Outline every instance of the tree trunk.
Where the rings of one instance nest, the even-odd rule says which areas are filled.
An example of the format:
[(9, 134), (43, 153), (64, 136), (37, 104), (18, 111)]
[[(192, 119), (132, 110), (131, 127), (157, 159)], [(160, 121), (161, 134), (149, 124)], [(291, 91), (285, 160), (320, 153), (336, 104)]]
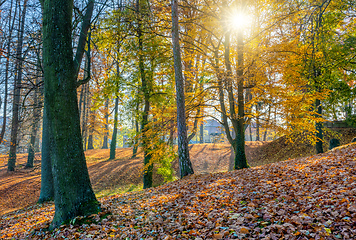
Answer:
[[(6, 49), (7, 47), (6, 61), (5, 68), (4, 91), (5, 89), (4, 96), (4, 104), (3, 117), (3, 121), (1, 130), (0, 135), (0, 145), (3, 141), (6, 129), (7, 117), (7, 111), (8, 91), (8, 83), (9, 71), (9, 67), (11, 48), (11, 41), (13, 28), (14, 24), (15, 17), (14, 15), (13, 21), (12, 19), (12, 14), (13, 2), (12, 0), (10, 4), (9, 21), (9, 25), (7, 43)], [(12, 20), (13, 22), (11, 25)]]
[[(42, 0), (43, 14), (43, 64), (45, 83), (45, 92), (44, 96), (47, 106), (46, 110), (48, 115), (49, 133), (54, 139), (51, 145), (52, 169), (54, 190), (55, 214), (50, 228), (54, 228), (75, 217), (81, 215), (88, 215), (100, 212), (100, 203), (97, 201), (91, 186), (83, 148), (76, 90), (77, 84), (76, 66), (78, 63), (73, 60), (72, 37), (72, 22), (73, 0)], [(93, 1), (90, 1), (86, 12), (91, 11), (88, 18), (91, 19)]]
[(137, 137), (139, 133), (139, 123), (137, 119), (135, 119), (135, 127), (136, 135), (134, 139), (133, 150), (132, 158), (136, 158), (138, 149), (138, 141)]
[(38, 202), (41, 203), (48, 201), (54, 200), (54, 190), (53, 181), (51, 157), (51, 147), (53, 143), (53, 140), (50, 134), (47, 110), (48, 107), (46, 102), (44, 102), (42, 126), (42, 139), (41, 162), (41, 187), (40, 196)]
[[(34, 98), (33, 109), (33, 117), (32, 128), (29, 146), (28, 151), (28, 156), (27, 163), (25, 167), (26, 168), (33, 168), (34, 159), (35, 153), (35, 146), (37, 134), (37, 129), (40, 116), (39, 110), (40, 112), (40, 107), (38, 103), (38, 90), (37, 86), (35, 86), (33, 100)], [(37, 84), (37, 80), (33, 83), (36, 85)]]
[(193, 128), (190, 135), (189, 135), (187, 139), (188, 143), (194, 138), (195, 135), (196, 137), (196, 133), (198, 128), (198, 118), (200, 117), (200, 113), (201, 109), (199, 107), (197, 110), (196, 118), (195, 116)]
[(118, 112), (119, 98), (117, 97), (115, 98), (114, 115), (114, 127), (111, 141), (110, 148), (110, 155), (109, 159), (115, 159), (116, 153), (117, 134), (118, 116)]
[(90, 127), (89, 131), (88, 142), (87, 148), (88, 150), (93, 149), (94, 149), (93, 140), (93, 135)]
[(81, 133), (83, 138), (83, 142), (84, 150), (86, 150), (87, 144), (87, 137), (88, 113), (88, 100), (89, 88), (89, 84), (86, 84), (82, 87), (84, 87), (83, 103), (81, 121)]
[(137, 0), (136, 5), (137, 23), (138, 21), (137, 32), (138, 43), (139, 57), (139, 69), (141, 80), (141, 87), (144, 98), (144, 109), (142, 115), (141, 129), (142, 131), (142, 145), (144, 153), (144, 161), (143, 184), (144, 189), (152, 187), (152, 176), (153, 164), (151, 161), (151, 156), (150, 137), (147, 133), (148, 127), (148, 117), (150, 109), (150, 99), (151, 85), (146, 75), (144, 63), (143, 46), (143, 25), (141, 13), (141, 5), (140, 0)]
[[(317, 154), (325, 152), (323, 150), (323, 129), (322, 131), (323, 124), (321, 122), (317, 122), (316, 125), (316, 135), (317, 139), (316, 146), (316, 150)], [(318, 116), (317, 117), (321, 118), (322, 110), (321, 102), (318, 98), (315, 103), (317, 111)]]
[(250, 121), (249, 128), (250, 141), (253, 141), (252, 136), (252, 129), (251, 124), (252, 126), (252, 121)]
[(89, 110), (90, 120), (88, 132), (88, 142), (87, 149), (94, 149), (94, 141), (93, 137), (95, 126), (95, 111)]
[(109, 99), (106, 99), (105, 104), (105, 116), (104, 120), (105, 118), (104, 129), (105, 129), (103, 142), (102, 149), (108, 149), (108, 134), (109, 130), (108, 126), (109, 116)]
[[(92, 98), (88, 98), (88, 116), (89, 120), (88, 137), (88, 142), (87, 149), (94, 149), (93, 138), (94, 129), (95, 121), (95, 111), (92, 110)], [(86, 54), (85, 63), (84, 77), (83, 81), (85, 82), (89, 82), (90, 81), (91, 73), (90, 74), (91, 68), (91, 50), (90, 46), (91, 36), (91, 32), (89, 32), (88, 35), (88, 46)], [(89, 90), (89, 86), (88, 84), (88, 88)]]
[(258, 102), (257, 102), (255, 106), (256, 110), (256, 139), (254, 140), (259, 141), (260, 141), (260, 121), (259, 116), (260, 116), (259, 114), (260, 106)]
[[(224, 89), (222, 75), (220, 72), (218, 59), (219, 59), (218, 55), (218, 51), (219, 50), (215, 49), (214, 54), (215, 62), (215, 66), (214, 66), (218, 81), (219, 99), (219, 100), (221, 111), (222, 124), (224, 127), (225, 133), (228, 140), (232, 147), (234, 145), (233, 142), (233, 137), (230, 132), (230, 128), (229, 126), (226, 108), (225, 103)], [(226, 52), (226, 48), (225, 46), (225, 50)], [(225, 56), (226, 58), (226, 53)]]
[(142, 145), (144, 152), (144, 162), (143, 183), (143, 189), (146, 189), (152, 187), (153, 164), (151, 161), (151, 151), (149, 135), (147, 134), (148, 128), (148, 116), (150, 107), (150, 103), (149, 100), (145, 99), (145, 104), (142, 119)]
[(185, 107), (184, 86), (184, 82), (182, 72), (182, 65), (180, 49), (179, 40), (179, 34), (178, 11), (178, 5), (177, 0), (172, 0), (172, 35), (173, 51), (174, 61), (175, 79), (176, 91), (177, 113), (177, 119), (178, 141), (178, 151), (179, 161), (180, 179), (188, 175), (194, 174), (192, 166), (189, 155), (189, 151), (187, 137), (187, 133), (186, 118)]
[(80, 89), (80, 94), (78, 106), (79, 110), (79, 114), (82, 122), (83, 110), (82, 106), (84, 103), (84, 89), (86, 85), (82, 85)]
[(245, 139), (244, 116), (244, 94), (243, 90), (244, 84), (244, 78), (243, 74), (244, 64), (244, 55), (243, 33), (242, 29), (239, 29), (237, 39), (237, 59), (238, 67), (237, 71), (238, 91), (238, 125), (236, 133), (235, 144), (235, 164), (234, 169), (240, 169), (249, 167), (247, 163), (245, 152)]
[[(224, 55), (226, 70), (226, 82), (229, 106), (229, 110), (227, 112), (225, 105), (224, 86), (221, 74), (219, 70), (218, 53), (218, 49), (216, 49), (214, 53), (215, 59), (215, 67), (218, 78), (219, 99), (222, 116), (222, 122), (225, 129), (226, 136), (234, 151), (235, 158), (234, 161), (234, 169), (240, 169), (248, 166), (245, 154), (245, 143), (244, 110), (244, 102), (243, 89), (244, 85), (243, 74), (244, 63), (243, 54), (243, 40), (242, 29), (239, 29), (237, 41), (237, 59), (238, 63), (237, 76), (237, 88), (238, 86), (237, 95), (238, 96), (237, 103), (238, 111), (236, 114), (236, 103), (233, 89), (231, 64), (230, 61), (230, 31), (225, 28)], [(228, 113), (235, 135), (234, 139), (230, 132), (230, 127), (228, 123)], [(225, 9), (228, 9), (227, 2), (223, 0), (223, 5)]]
[(11, 137), (9, 154), (8, 165), (8, 171), (14, 171), (16, 163), (16, 153), (18, 141), (17, 136), (18, 136), (19, 120), (19, 110), (20, 100), (21, 88), (22, 76), (23, 58), (22, 54), (23, 42), (24, 29), (25, 21), (27, 6), (27, 0), (25, 0), (24, 3), (22, 12), (21, 17), (19, 21), (19, 30), (17, 47), (16, 52), (16, 60), (15, 73), (14, 86), (13, 109), (12, 116), (11, 133)]
[(203, 144), (204, 142), (204, 127), (203, 123), (201, 123), (200, 128), (200, 143)]

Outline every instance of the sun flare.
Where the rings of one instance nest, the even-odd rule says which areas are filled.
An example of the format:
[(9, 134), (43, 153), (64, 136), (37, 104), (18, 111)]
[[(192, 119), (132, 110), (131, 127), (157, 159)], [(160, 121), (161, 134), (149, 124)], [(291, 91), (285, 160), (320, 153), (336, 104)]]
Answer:
[(229, 18), (229, 21), (231, 28), (236, 29), (246, 28), (251, 25), (252, 20), (250, 15), (240, 12), (235, 12), (231, 14)]

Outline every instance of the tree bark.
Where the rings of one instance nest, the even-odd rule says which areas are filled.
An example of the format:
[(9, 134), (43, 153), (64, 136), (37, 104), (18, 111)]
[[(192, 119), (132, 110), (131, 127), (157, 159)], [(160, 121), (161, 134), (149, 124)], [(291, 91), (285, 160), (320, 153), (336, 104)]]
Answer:
[(93, 140), (93, 136), (92, 131), (90, 126), (89, 130), (88, 143), (87, 148), (88, 150), (93, 149), (94, 149)]
[(19, 111), (21, 88), (22, 76), (23, 58), (22, 53), (23, 43), (24, 29), (25, 21), (27, 6), (27, 0), (25, 0), (23, 6), (22, 13), (19, 22), (19, 30), (17, 47), (16, 52), (16, 58), (15, 75), (14, 86), (13, 109), (12, 114), (11, 135), (9, 155), (8, 164), (8, 171), (14, 171), (16, 163), (16, 153), (18, 141), (17, 136), (18, 136), (19, 120)]
[(144, 153), (144, 160), (143, 183), (143, 188), (146, 189), (152, 187), (152, 176), (153, 164), (151, 160), (151, 142), (147, 133), (148, 127), (148, 117), (150, 109), (150, 100), (151, 84), (146, 74), (144, 63), (143, 47), (143, 23), (141, 14), (142, 8), (140, 0), (137, 0), (136, 5), (137, 23), (137, 31), (139, 58), (139, 69), (141, 81), (141, 88), (144, 98), (144, 109), (143, 109), (141, 126), (142, 132), (142, 145)]
[(104, 116), (105, 121), (104, 126), (104, 137), (103, 142), (102, 149), (108, 149), (108, 134), (109, 130), (108, 126), (109, 116), (109, 99), (106, 99), (105, 104), (105, 118)]
[(52, 229), (59, 226), (63, 223), (80, 215), (88, 215), (100, 212), (100, 203), (97, 201), (91, 186), (83, 149), (76, 89), (77, 85), (76, 65), (73, 59), (72, 38), (72, 22), (73, 0), (43, 0), (43, 61), (45, 84), (44, 98), (47, 105), (46, 111), (48, 115), (49, 133), (53, 138), (51, 147), (53, 183), (54, 187), (55, 214), (51, 226)]
[(110, 148), (110, 155), (109, 159), (115, 159), (116, 153), (117, 134), (118, 116), (118, 112), (119, 98), (117, 97), (115, 98), (114, 115), (114, 127), (111, 141)]
[[(90, 103), (92, 102), (90, 97), (90, 101), (88, 98), (88, 112), (89, 123), (88, 136), (88, 140), (87, 149), (94, 149), (93, 138), (94, 129), (95, 121), (95, 111), (92, 110), (91, 107), (92, 104), (89, 104)], [(89, 82), (91, 77), (91, 50), (90, 45), (91, 37), (91, 33), (89, 30), (88, 35), (88, 45), (86, 54), (85, 63), (84, 77), (83, 82)], [(88, 84), (88, 88), (89, 90), (89, 86)]]
[(50, 134), (49, 125), (48, 115), (47, 110), (48, 106), (46, 102), (44, 102), (43, 114), (42, 127), (42, 139), (41, 162), (41, 187), (40, 196), (38, 202), (41, 203), (48, 201), (54, 200), (54, 189), (53, 182), (51, 154), (51, 148), (53, 139)]
[(204, 127), (203, 123), (201, 123), (200, 128), (200, 143), (203, 144), (204, 142)]
[(242, 29), (239, 29), (237, 39), (237, 59), (238, 67), (237, 71), (238, 91), (237, 96), (238, 94), (238, 124), (236, 133), (235, 144), (235, 164), (234, 168), (237, 169), (248, 168), (247, 160), (245, 153), (245, 135), (244, 120), (245, 122), (244, 115), (244, 78), (243, 74), (244, 64), (244, 50), (243, 37), (243, 33)]
[(250, 141), (253, 141), (252, 136), (252, 129), (251, 124), (252, 126), (252, 120), (249, 125), (249, 129)]
[(89, 110), (90, 120), (88, 132), (88, 142), (87, 149), (94, 149), (94, 141), (93, 137), (94, 139), (93, 133), (94, 135), (95, 121), (95, 111), (92, 111), (91, 109)]
[[(134, 139), (133, 150), (132, 158), (136, 158), (138, 149), (138, 141), (137, 137), (139, 133), (139, 123), (137, 119), (135, 119), (135, 127), (136, 135)], [(138, 112), (138, 109), (137, 110)]]
[[(29, 146), (28, 149), (28, 157), (27, 162), (25, 168), (33, 168), (35, 152), (35, 146), (37, 135), (37, 129), (40, 116), (40, 108), (38, 98), (38, 88), (39, 87), (35, 86), (33, 100), (34, 98), (33, 109), (33, 117), (32, 128)], [(37, 80), (33, 83), (36, 85), (37, 84)]]
[[(321, 122), (317, 122), (316, 125), (316, 135), (317, 139), (316, 146), (316, 150), (317, 154), (325, 152), (323, 150), (323, 131), (322, 129), (323, 125)], [(322, 107), (321, 102), (318, 98), (315, 102), (317, 112), (318, 116), (316, 117), (321, 117), (322, 111)]]
[(89, 84), (85, 84), (84, 87), (83, 103), (81, 121), (81, 134), (82, 134), (84, 150), (86, 150), (87, 145), (87, 141), (88, 115), (88, 100), (89, 88)]
[(186, 118), (185, 107), (184, 86), (184, 82), (182, 72), (182, 65), (180, 49), (179, 40), (179, 33), (178, 10), (178, 0), (172, 0), (172, 37), (173, 49), (174, 61), (175, 79), (176, 91), (177, 113), (177, 119), (178, 141), (178, 150), (179, 162), (180, 178), (190, 175), (194, 173), (190, 159), (189, 155), (189, 151), (187, 137), (187, 133)]

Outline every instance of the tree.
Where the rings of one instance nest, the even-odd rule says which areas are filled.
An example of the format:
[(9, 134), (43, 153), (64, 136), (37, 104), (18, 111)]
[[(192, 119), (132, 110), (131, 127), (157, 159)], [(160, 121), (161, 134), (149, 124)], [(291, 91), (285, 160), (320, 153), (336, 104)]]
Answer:
[(178, 149), (180, 177), (182, 178), (189, 175), (194, 174), (191, 162), (189, 157), (189, 153), (187, 135), (186, 119), (185, 106), (184, 87), (184, 83), (182, 71), (182, 65), (180, 49), (179, 40), (179, 35), (178, 12), (178, 4), (177, 0), (172, 0), (172, 39), (173, 45), (174, 65), (175, 75), (176, 91), (177, 113), (178, 144)]
[[(8, 18), (8, 29), (7, 36), (6, 53), (5, 74), (4, 85), (5, 83), (4, 90), (5, 90), (4, 95), (3, 119), (2, 128), (1, 127), (0, 138), (0, 144), (3, 143), (5, 133), (6, 129), (7, 117), (7, 110), (8, 94), (8, 90), (9, 70), (10, 61), (11, 45), (12, 33), (14, 28), (14, 24), (16, 15), (12, 17), (13, 1), (10, 1), (9, 11)], [(5, 3), (5, 2), (6, 1), (2, 2)]]
[(93, 0), (89, 2), (82, 26), (81, 37), (79, 40), (75, 59), (73, 58), (72, 37), (72, 22), (73, 0), (67, 0), (63, 1), (55, 0), (41, 0), (43, 11), (43, 64), (45, 85), (44, 94), (45, 106), (45, 111), (48, 117), (49, 133), (53, 140), (51, 147), (51, 160), (54, 191), (55, 215), (51, 225), (51, 229), (57, 227), (63, 223), (79, 215), (88, 215), (100, 212), (100, 203), (97, 201), (91, 186), (83, 149), (76, 90), (80, 82), (76, 81), (79, 70), (80, 63), (84, 51), (85, 41), (89, 26), (94, 4)]
[(110, 145), (110, 155), (109, 159), (115, 159), (116, 153), (117, 138), (118, 120), (118, 112), (119, 100), (118, 95), (115, 99), (114, 116), (114, 127), (112, 135), (112, 137)]
[(28, 159), (25, 168), (33, 168), (33, 165), (35, 153), (35, 145), (37, 136), (37, 132), (40, 119), (41, 111), (41, 105), (39, 99), (40, 98), (37, 83), (36, 79), (34, 82), (33, 99), (33, 112), (31, 128), (31, 133), (29, 145), (28, 150)]
[(102, 149), (108, 149), (108, 134), (109, 128), (108, 130), (109, 113), (109, 101), (108, 97), (105, 101), (104, 118), (104, 137), (103, 142)]
[(23, 67), (23, 54), (22, 56), (23, 46), (24, 29), (27, 7), (27, 0), (24, 0), (23, 7), (21, 17), (19, 21), (19, 26), (18, 41), (16, 51), (16, 59), (14, 87), (13, 108), (12, 114), (11, 133), (10, 149), (9, 153), (8, 166), (8, 171), (14, 171), (16, 162), (16, 151), (18, 143), (18, 139), (19, 117), (19, 107), (20, 107), (22, 75)]

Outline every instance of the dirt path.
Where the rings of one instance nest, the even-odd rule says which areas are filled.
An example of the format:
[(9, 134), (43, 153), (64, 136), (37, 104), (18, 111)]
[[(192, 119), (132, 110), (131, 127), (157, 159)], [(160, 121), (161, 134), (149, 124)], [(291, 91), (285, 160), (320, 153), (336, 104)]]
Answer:
[[(132, 148), (122, 148), (117, 150), (116, 155), (118, 158), (114, 160), (108, 160), (109, 156), (109, 150), (92, 150), (86, 151), (87, 162), (90, 176), (93, 188), (96, 193), (100, 193), (104, 192), (111, 193), (118, 190), (132, 186), (134, 187), (141, 184), (142, 180), (142, 152), (136, 159), (131, 159)], [(39, 197), (40, 191), (40, 154), (36, 155), (35, 167), (32, 169), (24, 169), (27, 159), (27, 154), (19, 154), (17, 161), (17, 171), (8, 174), (6, 167), (7, 161), (7, 156), (0, 156), (0, 215), (35, 204)], [(229, 167), (233, 161), (233, 155), (230, 145), (226, 144), (196, 144), (190, 146), (190, 155), (195, 173), (200, 174), (228, 171)], [(264, 144), (256, 142), (246, 142), (246, 153), (248, 160), (254, 157), (254, 149)], [(162, 178), (155, 176), (154, 185), (158, 185), (162, 182)], [(173, 165), (178, 173), (178, 164), (176, 161)]]

